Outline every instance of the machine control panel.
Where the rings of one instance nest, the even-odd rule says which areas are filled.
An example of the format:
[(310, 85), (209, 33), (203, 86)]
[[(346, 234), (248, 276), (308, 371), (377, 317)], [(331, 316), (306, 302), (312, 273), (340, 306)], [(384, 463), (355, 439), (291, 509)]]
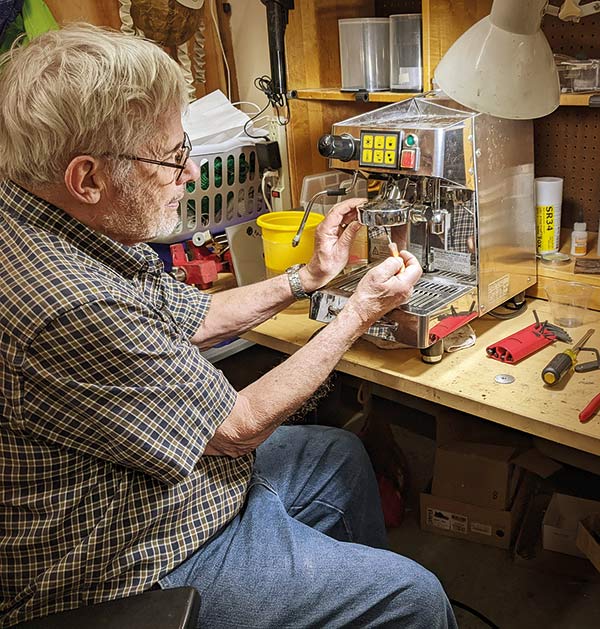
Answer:
[(400, 132), (360, 131), (360, 157), (359, 164), (361, 167), (395, 169), (398, 165), (398, 161), (400, 142)]

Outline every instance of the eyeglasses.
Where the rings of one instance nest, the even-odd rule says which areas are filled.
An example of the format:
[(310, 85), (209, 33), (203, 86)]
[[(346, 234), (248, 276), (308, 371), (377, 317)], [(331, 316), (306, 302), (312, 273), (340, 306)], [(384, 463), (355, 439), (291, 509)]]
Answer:
[(184, 136), (182, 144), (175, 154), (173, 162), (162, 161), (144, 157), (125, 155), (118, 155), (117, 158), (125, 159), (164, 166), (172, 168), (177, 170), (176, 175), (173, 181), (176, 181), (180, 179), (184, 171), (191, 152), (192, 146), (190, 139), (187, 133), (184, 132)]

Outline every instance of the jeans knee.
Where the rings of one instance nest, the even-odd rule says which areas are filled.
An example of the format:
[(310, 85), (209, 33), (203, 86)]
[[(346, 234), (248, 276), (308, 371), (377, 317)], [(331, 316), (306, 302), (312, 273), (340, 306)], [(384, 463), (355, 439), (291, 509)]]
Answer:
[(415, 573), (410, 589), (413, 606), (418, 622), (413, 626), (425, 629), (444, 629), (456, 626), (453, 613), (447, 596), (438, 578), (432, 573), (421, 566)]
[(335, 455), (339, 462), (350, 463), (353, 470), (363, 469), (371, 471), (371, 462), (361, 439), (351, 432), (347, 430), (338, 428), (327, 428), (328, 447)]
[(349, 458), (361, 457), (366, 454), (364, 446), (359, 437), (351, 431), (342, 428), (326, 427), (324, 437), (329, 442), (330, 446), (349, 456)]

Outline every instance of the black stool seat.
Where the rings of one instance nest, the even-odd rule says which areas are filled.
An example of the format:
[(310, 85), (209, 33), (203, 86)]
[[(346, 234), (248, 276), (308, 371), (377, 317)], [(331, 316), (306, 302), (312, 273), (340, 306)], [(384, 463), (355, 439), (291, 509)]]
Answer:
[(37, 619), (16, 625), (15, 629), (196, 629), (196, 625), (200, 606), (200, 596), (192, 586), (179, 588), (150, 590), (135, 596), (95, 604)]

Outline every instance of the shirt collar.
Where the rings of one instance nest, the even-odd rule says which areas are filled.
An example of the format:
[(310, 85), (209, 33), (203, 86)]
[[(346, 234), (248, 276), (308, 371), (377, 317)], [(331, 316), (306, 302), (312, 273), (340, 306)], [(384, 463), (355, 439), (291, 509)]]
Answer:
[(162, 262), (150, 246), (144, 243), (128, 246), (113, 240), (107, 236), (91, 229), (56, 206), (36, 196), (12, 181), (0, 181), (0, 205), (13, 213), (19, 221), (56, 235), (70, 242), (85, 253), (127, 277), (132, 277), (141, 272), (158, 273), (163, 270)]

